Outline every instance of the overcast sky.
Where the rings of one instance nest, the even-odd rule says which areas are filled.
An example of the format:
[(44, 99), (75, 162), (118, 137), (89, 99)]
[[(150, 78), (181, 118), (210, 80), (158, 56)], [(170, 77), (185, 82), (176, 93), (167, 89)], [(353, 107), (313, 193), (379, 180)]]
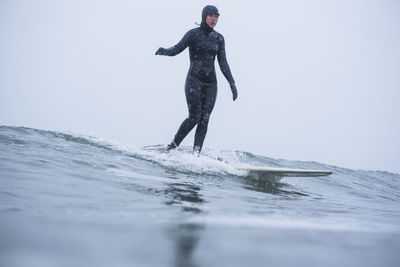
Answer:
[[(299, 160), (311, 160), (345, 167), (400, 172), (400, 15), (400, 0), (350, 0), (314, 1), (310, 0), (258, 1), (133, 1), (111, 0), (107, 1), (71, 0), (0, 0), (0, 125), (22, 126), (94, 135), (138, 146), (169, 143), (187, 113), (184, 91), (184, 83), (189, 65), (188, 50), (175, 57), (153, 56), (158, 47), (170, 47), (177, 43), (187, 31), (201, 21), (201, 10), (207, 4), (214, 4), (219, 8), (221, 16), (215, 29), (225, 36), (228, 61), (237, 84), (239, 95), (237, 102), (232, 101), (229, 85), (217, 67), (219, 91), (216, 106), (211, 117), (205, 147), (216, 149), (242, 150), (271, 157)], [(192, 146), (193, 133), (182, 144)]]

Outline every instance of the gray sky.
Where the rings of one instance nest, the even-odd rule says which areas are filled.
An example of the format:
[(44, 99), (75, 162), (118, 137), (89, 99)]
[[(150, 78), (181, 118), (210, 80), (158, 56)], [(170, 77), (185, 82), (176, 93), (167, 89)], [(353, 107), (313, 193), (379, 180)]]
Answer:
[[(207, 4), (215, 4), (222, 13), (216, 29), (225, 36), (228, 61), (237, 84), (240, 98), (232, 103), (229, 85), (217, 67), (219, 89), (217, 103), (211, 118), (205, 148), (241, 150), (276, 158), (310, 160), (352, 168), (375, 169), (400, 172), (400, 91), (400, 2), (395, 0), (269, 1), (134, 1), (0, 0), (0, 125), (14, 125), (95, 135), (138, 146), (169, 143), (187, 113), (184, 91), (184, 83), (189, 63), (187, 50), (175, 57), (153, 56), (157, 48), (174, 46), (200, 19), (202, 8)], [(183, 145), (192, 145), (193, 136), (192, 132), (184, 141)]]

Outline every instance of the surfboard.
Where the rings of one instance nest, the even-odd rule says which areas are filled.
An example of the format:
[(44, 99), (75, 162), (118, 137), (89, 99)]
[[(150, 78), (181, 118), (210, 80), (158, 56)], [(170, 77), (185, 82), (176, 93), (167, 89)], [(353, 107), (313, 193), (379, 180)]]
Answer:
[(331, 175), (332, 173), (331, 171), (325, 170), (298, 169), (284, 168), (266, 167), (262, 166), (240, 165), (235, 166), (235, 168), (239, 170), (245, 171), (249, 174), (256, 174), (264, 176), (269, 176), (292, 177), (314, 177)]

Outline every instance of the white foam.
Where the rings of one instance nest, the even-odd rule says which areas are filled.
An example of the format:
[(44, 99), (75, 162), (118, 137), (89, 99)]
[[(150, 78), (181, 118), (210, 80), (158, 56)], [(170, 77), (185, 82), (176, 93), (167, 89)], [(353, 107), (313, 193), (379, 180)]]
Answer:
[(179, 150), (170, 151), (169, 153), (163, 153), (151, 151), (140, 150), (136, 150), (135, 152), (146, 159), (155, 161), (167, 167), (171, 167), (185, 171), (188, 171), (198, 173), (215, 173), (239, 175), (243, 174), (243, 172), (236, 170), (233, 166), (226, 162), (222, 161), (216, 159), (206, 155), (202, 155), (198, 156), (192, 153), (190, 153)]
[[(79, 136), (119, 151), (129, 154), (134, 154), (141, 158), (156, 162), (166, 167), (171, 167), (179, 170), (192, 172), (196, 173), (229, 174), (241, 176), (246, 174), (246, 172), (238, 170), (234, 167), (239, 161), (239, 159), (233, 152), (224, 152), (206, 149), (199, 157), (193, 153), (188, 152), (180, 148), (168, 152), (168, 153), (155, 150), (150, 150), (131, 145), (124, 144), (119, 141), (96, 137), (80, 135)], [(224, 161), (217, 159), (223, 155)]]

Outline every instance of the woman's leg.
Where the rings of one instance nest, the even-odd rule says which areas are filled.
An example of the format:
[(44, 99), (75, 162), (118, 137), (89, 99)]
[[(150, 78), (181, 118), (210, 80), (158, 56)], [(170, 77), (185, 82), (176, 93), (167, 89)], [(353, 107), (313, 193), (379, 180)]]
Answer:
[(179, 128), (176, 134), (172, 143), (168, 147), (168, 149), (173, 149), (180, 145), (180, 144), (190, 131), (193, 129), (195, 125), (199, 123), (202, 115), (201, 87), (201, 84), (199, 80), (188, 75), (185, 85), (185, 90), (187, 105), (188, 105), (189, 115), (182, 123)]
[(210, 84), (204, 84), (202, 88), (201, 106), (202, 108), (200, 121), (199, 122), (196, 131), (194, 145), (194, 152), (200, 153), (204, 142), (208, 127), (209, 119), (212, 111), (215, 105), (217, 94), (217, 83), (212, 83)]

